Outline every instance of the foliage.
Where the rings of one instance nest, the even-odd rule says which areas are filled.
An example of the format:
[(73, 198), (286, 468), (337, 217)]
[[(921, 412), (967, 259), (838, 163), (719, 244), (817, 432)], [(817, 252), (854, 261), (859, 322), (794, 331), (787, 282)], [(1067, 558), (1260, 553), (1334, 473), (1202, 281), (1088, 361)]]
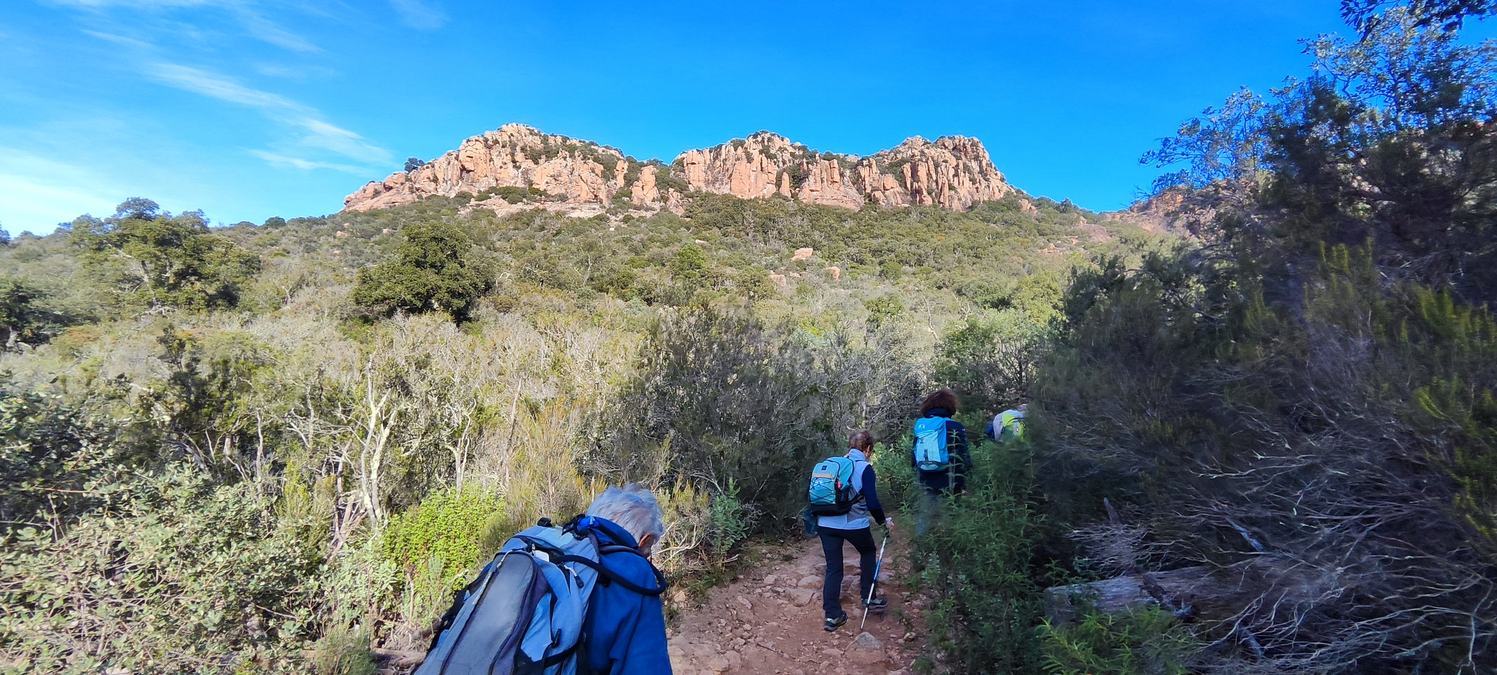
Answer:
[[(1135, 266), (1107, 257), (1074, 276), (1055, 348), (1039, 370), (1035, 422), (1045, 437), (1039, 472), (1046, 513), (1066, 526), (1100, 574), (1208, 563), (1227, 594), (1201, 621), (1208, 638), (1231, 647), (1210, 655), (1209, 669), (1282, 671), (1491, 670), (1497, 624), (1471, 618), (1493, 615), (1493, 440), (1490, 302), (1497, 298), (1488, 242), (1497, 195), (1489, 124), (1496, 110), (1492, 44), (1473, 44), (1404, 10), (1392, 10), (1356, 42), (1323, 37), (1308, 44), (1317, 61), (1315, 75), (1199, 128), (1245, 150), (1230, 161), (1252, 167), (1254, 178), (1222, 189), (1204, 246), (1150, 254)], [(1209, 142), (1181, 155), (1210, 189), (1234, 178), (1200, 171)], [(1281, 612), (1292, 607), (1295, 621), (1285, 625)]]
[(277, 527), (271, 514), (244, 485), (217, 487), (181, 468), (135, 486), (126, 505), (111, 514), (84, 518), (67, 531), (56, 535), (26, 527), (12, 534), (0, 552), (0, 651), (6, 660), (46, 671), (96, 671), (111, 667), (183, 673), (237, 667), (287, 671), (296, 658), (285, 650), (307, 636), (312, 624), (312, 587), (297, 582), (317, 572), (321, 557), (299, 546), (295, 537)]
[(1034, 672), (1039, 658), (1033, 631), (1039, 615), (1038, 590), (1031, 575), (1035, 518), (1027, 502), (1032, 480), (1028, 446), (979, 443), (973, 450), (974, 469), (965, 495), (945, 498), (937, 524), (918, 541), (917, 557), (925, 567), (920, 573), (920, 586), (934, 597), (927, 614), (933, 645), (958, 672)]
[(404, 241), (397, 249), (392, 259), (360, 271), (352, 300), (370, 316), (388, 316), (398, 311), (417, 313), (435, 311), (446, 312), (458, 321), (466, 320), (476, 300), (490, 290), (494, 283), (491, 265), (485, 257), (474, 251), (469, 238), (461, 229), (446, 223), (435, 222), (409, 225), (402, 233)]
[(748, 537), (752, 530), (757, 516), (751, 507), (745, 506), (739, 498), (735, 481), (730, 479), (722, 493), (715, 496), (711, 499), (709, 508), (710, 528), (708, 535), (709, 545), (716, 551), (725, 553)]
[(895, 398), (883, 392), (913, 392), (919, 383), (914, 373), (905, 371), (883, 380), (864, 376), (876, 357), (838, 339), (815, 347), (786, 329), (767, 326), (741, 313), (712, 311), (664, 317), (642, 345), (638, 376), (621, 389), (616, 405), (605, 414), (612, 431), (603, 437), (590, 463), (606, 474), (658, 484), (687, 480), (725, 494), (730, 478), (743, 493), (744, 500), (784, 523), (793, 519), (803, 504), (800, 474), (818, 459), (844, 444), (846, 435), (855, 428), (882, 427), (900, 415), (893, 409), (907, 404), (909, 394)]
[(48, 339), (61, 327), (63, 318), (43, 307), (45, 296), (41, 290), (19, 280), (10, 278), (0, 278), (0, 350), (16, 349), (18, 345), (33, 345)]
[(135, 198), (122, 203), (112, 217), (100, 220), (85, 216), (74, 221), (70, 230), (73, 244), (85, 252), (84, 260), (92, 271), (112, 285), (125, 301), (144, 305), (147, 309), (170, 308), (195, 309), (234, 306), (238, 301), (241, 284), (259, 270), (259, 257), (240, 248), (227, 239), (209, 232), (206, 219), (201, 212), (189, 212), (174, 216), (161, 210), (150, 200)]
[(498, 498), (471, 487), (465, 490), (441, 490), (431, 493), (418, 505), (395, 516), (383, 531), (382, 547), (388, 559), (406, 570), (429, 564), (439, 566), (453, 590), (466, 584), (471, 571), (509, 535), (498, 528), (503, 512)]
[(109, 491), (96, 489), (100, 483), (132, 468), (132, 460), (115, 442), (113, 425), (52, 396), (15, 390), (4, 385), (0, 390), (0, 475), (7, 477), (0, 486), (0, 534), (27, 524), (38, 525), (44, 520), (70, 519), (113, 496)]
[(1045, 333), (1042, 327), (1015, 310), (1006, 310), (991, 317), (971, 318), (944, 337), (937, 354), (935, 378), (953, 388), (971, 410), (996, 411), (1014, 406), (1027, 400), (1037, 364), (1044, 352)]
[(1185, 665), (1193, 653), (1200, 647), (1170, 614), (1155, 606), (1120, 614), (1112, 614), (1094, 611), (1085, 612), (1074, 625), (1057, 626), (1046, 623), (1039, 628), (1044, 672), (1071, 675), (1111, 673), (1130, 674), (1186, 675), (1192, 671)]

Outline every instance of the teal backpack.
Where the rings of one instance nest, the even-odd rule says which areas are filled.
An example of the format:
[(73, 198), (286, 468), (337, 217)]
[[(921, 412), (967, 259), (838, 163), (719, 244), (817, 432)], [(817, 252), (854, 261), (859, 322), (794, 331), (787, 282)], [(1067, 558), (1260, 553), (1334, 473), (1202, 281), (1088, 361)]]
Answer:
[(842, 515), (850, 512), (853, 505), (862, 497), (857, 492), (853, 483), (853, 474), (857, 463), (851, 458), (845, 456), (829, 457), (813, 467), (808, 493), (809, 510), (812, 515)]
[(941, 471), (946, 469), (950, 462), (947, 427), (948, 418), (940, 417), (927, 417), (918, 419), (914, 426), (915, 443), (913, 451), (916, 467), (921, 471)]

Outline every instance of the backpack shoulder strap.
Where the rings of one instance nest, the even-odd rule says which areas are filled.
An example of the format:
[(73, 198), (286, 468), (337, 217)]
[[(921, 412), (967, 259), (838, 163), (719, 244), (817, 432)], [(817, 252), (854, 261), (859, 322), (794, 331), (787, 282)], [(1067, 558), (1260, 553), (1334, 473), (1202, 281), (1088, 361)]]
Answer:
[[(586, 536), (591, 538), (599, 556), (597, 560), (581, 556), (567, 555), (561, 557), (559, 561), (581, 564), (595, 570), (603, 583), (615, 583), (628, 590), (642, 595), (655, 596), (663, 594), (670, 584), (662, 572), (651, 563), (637, 548), (617, 543), (603, 543), (594, 532), (587, 532)], [(603, 565), (601, 561), (602, 557), (613, 553), (625, 553), (634, 555), (644, 559), (654, 575), (657, 583), (656, 588), (648, 588), (635, 583)]]

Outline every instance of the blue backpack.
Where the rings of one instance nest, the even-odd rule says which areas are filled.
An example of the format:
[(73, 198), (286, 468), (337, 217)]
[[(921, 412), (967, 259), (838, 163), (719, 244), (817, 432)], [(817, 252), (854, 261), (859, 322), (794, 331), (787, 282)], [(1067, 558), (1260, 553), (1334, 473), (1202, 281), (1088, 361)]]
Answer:
[(829, 457), (814, 466), (808, 490), (809, 512), (813, 515), (842, 515), (850, 512), (853, 506), (861, 497), (856, 490), (853, 483), (853, 474), (857, 463), (851, 458), (845, 456)]
[(516, 674), (571, 675), (576, 673), (582, 628), (592, 591), (597, 583), (616, 583), (641, 594), (658, 595), (666, 589), (666, 579), (656, 570), (657, 588), (643, 588), (617, 577), (601, 563), (601, 556), (617, 553), (642, 555), (636, 548), (615, 544), (602, 544), (594, 533), (579, 531), (574, 520), (565, 527), (556, 527), (544, 518), (540, 523), (511, 537), (471, 584), (461, 591), (444, 617), (427, 656), (412, 675), (507, 675)]
[(948, 418), (940, 417), (925, 417), (917, 420), (914, 426), (915, 443), (913, 451), (916, 467), (922, 471), (944, 471), (950, 463), (947, 428)]

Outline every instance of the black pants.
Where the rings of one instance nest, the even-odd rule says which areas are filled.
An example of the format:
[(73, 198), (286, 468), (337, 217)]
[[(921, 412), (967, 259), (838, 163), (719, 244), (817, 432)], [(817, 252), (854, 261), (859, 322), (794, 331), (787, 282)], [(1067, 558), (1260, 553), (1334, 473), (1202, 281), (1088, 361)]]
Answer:
[(860, 598), (866, 599), (873, 585), (876, 561), (876, 549), (870, 527), (850, 531), (821, 527), (819, 533), (826, 561), (823, 591), (823, 609), (827, 618), (836, 618), (843, 614), (840, 602), (840, 596), (843, 577), (843, 542), (851, 543), (860, 555), (861, 570), (860, 587)]

